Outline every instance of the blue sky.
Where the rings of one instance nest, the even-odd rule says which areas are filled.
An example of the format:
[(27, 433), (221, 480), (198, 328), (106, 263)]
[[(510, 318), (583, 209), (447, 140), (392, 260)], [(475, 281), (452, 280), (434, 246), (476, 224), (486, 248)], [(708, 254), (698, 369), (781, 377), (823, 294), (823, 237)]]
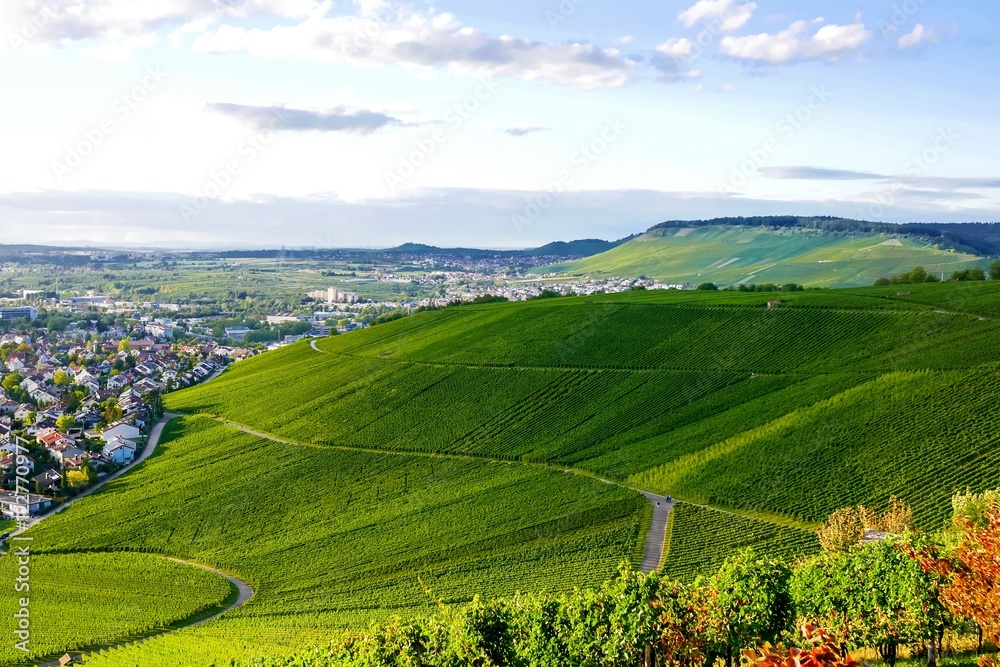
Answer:
[(0, 217), (4, 242), (113, 243), (145, 245), (384, 246), (406, 242), (522, 248), (558, 239), (624, 237), (665, 219), (767, 214), (822, 214), (891, 221), (996, 221), (1000, 196), (996, 94), (1000, 86), (1000, 7), (984, 0), (945, 4), (931, 0), (818, 2), (714, 0), (612, 3), (600, 0), (423, 2), (280, 0), (38, 0), (0, 8), (0, 64), (8, 103), (0, 109)]

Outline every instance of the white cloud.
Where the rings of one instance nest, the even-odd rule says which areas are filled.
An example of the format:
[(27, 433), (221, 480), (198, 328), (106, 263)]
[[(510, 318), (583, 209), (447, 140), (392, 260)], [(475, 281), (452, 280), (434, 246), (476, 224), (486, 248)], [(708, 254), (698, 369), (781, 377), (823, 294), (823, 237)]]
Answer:
[(720, 50), (723, 54), (740, 59), (776, 64), (780, 64), (809, 59), (838, 57), (859, 49), (871, 39), (873, 33), (864, 26), (859, 19), (855, 23), (846, 25), (826, 25), (811, 35), (807, 35), (808, 25), (806, 21), (799, 21), (793, 24), (785, 31), (775, 34), (765, 33), (740, 37), (727, 36), (720, 42)]
[(655, 50), (663, 55), (681, 58), (685, 58), (689, 56), (693, 53), (694, 47), (693, 43), (684, 37), (679, 39), (671, 39), (657, 46)]
[(917, 24), (913, 31), (899, 38), (897, 42), (897, 47), (904, 49), (911, 48), (931, 39), (932, 35), (931, 31), (927, 29), (921, 24)]
[(396, 64), (428, 70), (443, 67), (453, 74), (477, 77), (511, 77), (551, 84), (565, 84), (587, 89), (621, 86), (639, 75), (642, 66), (613, 48), (604, 49), (585, 43), (552, 44), (507, 36), (494, 37), (460, 23), (453, 15), (446, 13), (418, 13), (406, 11), (394, 16), (382, 14), (377, 21), (369, 17), (345, 16), (326, 17), (316, 14), (296, 25), (249, 29), (226, 25), (198, 36), (193, 43), (194, 50), (212, 53), (231, 53), (242, 51), (265, 57), (297, 57), (305, 59), (376, 65)]
[(54, 46), (64, 42), (93, 39), (118, 40), (120, 49), (132, 39), (149, 39), (149, 35), (162, 27), (185, 24), (209, 17), (239, 17), (273, 16), (303, 18), (330, 6), (314, 0), (58, 0), (24, 0), (0, 3), (0, 24), (7, 29), (8, 39), (3, 40), (13, 52)]
[(721, 29), (728, 31), (734, 30), (743, 26), (749, 21), (757, 7), (755, 3), (738, 4), (733, 0), (699, 0), (696, 4), (679, 14), (678, 18), (686, 27), (690, 28), (698, 22), (707, 19), (718, 19), (721, 23)]

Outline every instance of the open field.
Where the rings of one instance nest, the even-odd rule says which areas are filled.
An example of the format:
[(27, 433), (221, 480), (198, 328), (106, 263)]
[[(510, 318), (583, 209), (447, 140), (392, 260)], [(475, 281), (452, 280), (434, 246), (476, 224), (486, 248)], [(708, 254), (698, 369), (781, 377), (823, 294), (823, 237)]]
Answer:
[(636, 277), (644, 276), (672, 283), (696, 283), (713, 282), (720, 285), (747, 283), (794, 283), (820, 287), (869, 286), (878, 278), (899, 274), (920, 265), (940, 277), (949, 275), (954, 271), (984, 265), (977, 256), (940, 249), (924, 241), (883, 236), (854, 236), (823, 234), (809, 230), (773, 230), (725, 227), (704, 227), (696, 229), (674, 229), (654, 230), (602, 254), (537, 269), (537, 273), (559, 272), (571, 275)]

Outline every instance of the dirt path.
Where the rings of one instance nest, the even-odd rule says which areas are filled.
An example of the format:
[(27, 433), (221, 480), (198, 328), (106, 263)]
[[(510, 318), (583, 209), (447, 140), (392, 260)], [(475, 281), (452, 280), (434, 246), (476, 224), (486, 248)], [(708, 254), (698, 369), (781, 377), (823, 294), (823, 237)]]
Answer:
[[(595, 478), (602, 482), (630, 490), (642, 494), (653, 504), (653, 518), (647, 537), (643, 561), (640, 568), (643, 573), (648, 573), (661, 568), (668, 520), (675, 502), (664, 497), (603, 478)], [(445, 454), (430, 452), (402, 452), (391, 450), (368, 449), (349, 447), (325, 446), (295, 442), (233, 422), (221, 417), (214, 416), (213, 419), (229, 427), (259, 438), (286, 445), (314, 448), (319, 447), (349, 451), (358, 451), (382, 455), (424, 456), (434, 457), (459, 458), (465, 460), (494, 460), (487, 457), (478, 457), (466, 455)], [(578, 470), (567, 469), (566, 472), (581, 474)], [(544, 464), (533, 464), (539, 467), (549, 467)]]
[(652, 572), (661, 568), (668, 520), (674, 505), (674, 501), (648, 492), (639, 491), (653, 504), (653, 516), (651, 526), (647, 536), (644, 559), (640, 567), (641, 572), (646, 573)]
[[(215, 568), (187, 560), (171, 557), (163, 557), (167, 560), (177, 563), (205, 570), (224, 577), (237, 589), (238, 593), (237, 599), (228, 606), (209, 616), (190, 623), (182, 621), (163, 631), (145, 635), (133, 640), (127, 640), (107, 646), (102, 646), (94, 651), (105, 651), (111, 648), (118, 648), (142, 644), (149, 640), (172, 634), (183, 629), (197, 627), (214, 620), (227, 613), (243, 606), (253, 597), (254, 591), (251, 586), (239, 579)], [(85, 659), (90, 652), (71, 651), (70, 655), (77, 661)], [(59, 659), (42, 663), (38, 663), (38, 667), (59, 667)]]
[(46, 518), (57, 514), (126, 473), (150, 457), (154, 452), (162, 436), (163, 430), (167, 422), (182, 415), (171, 413), (166, 413), (152, 429), (147, 443), (142, 452), (130, 464), (101, 480), (77, 496), (60, 505), (48, 513), (31, 518), (25, 526), (11, 532), (8, 539), (12, 540), (28, 529), (36, 525)]

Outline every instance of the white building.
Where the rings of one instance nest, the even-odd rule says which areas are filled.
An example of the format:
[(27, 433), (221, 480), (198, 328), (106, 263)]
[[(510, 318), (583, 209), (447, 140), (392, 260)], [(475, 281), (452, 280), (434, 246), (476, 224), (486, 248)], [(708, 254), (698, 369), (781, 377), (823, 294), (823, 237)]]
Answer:
[(132, 441), (119, 436), (107, 443), (103, 449), (103, 453), (112, 460), (119, 464), (127, 464), (134, 460), (136, 448), (136, 444)]
[(117, 422), (114, 424), (110, 425), (100, 434), (105, 443), (110, 443), (119, 437), (129, 440), (136, 440), (140, 435), (140, 430), (134, 426), (123, 422)]

